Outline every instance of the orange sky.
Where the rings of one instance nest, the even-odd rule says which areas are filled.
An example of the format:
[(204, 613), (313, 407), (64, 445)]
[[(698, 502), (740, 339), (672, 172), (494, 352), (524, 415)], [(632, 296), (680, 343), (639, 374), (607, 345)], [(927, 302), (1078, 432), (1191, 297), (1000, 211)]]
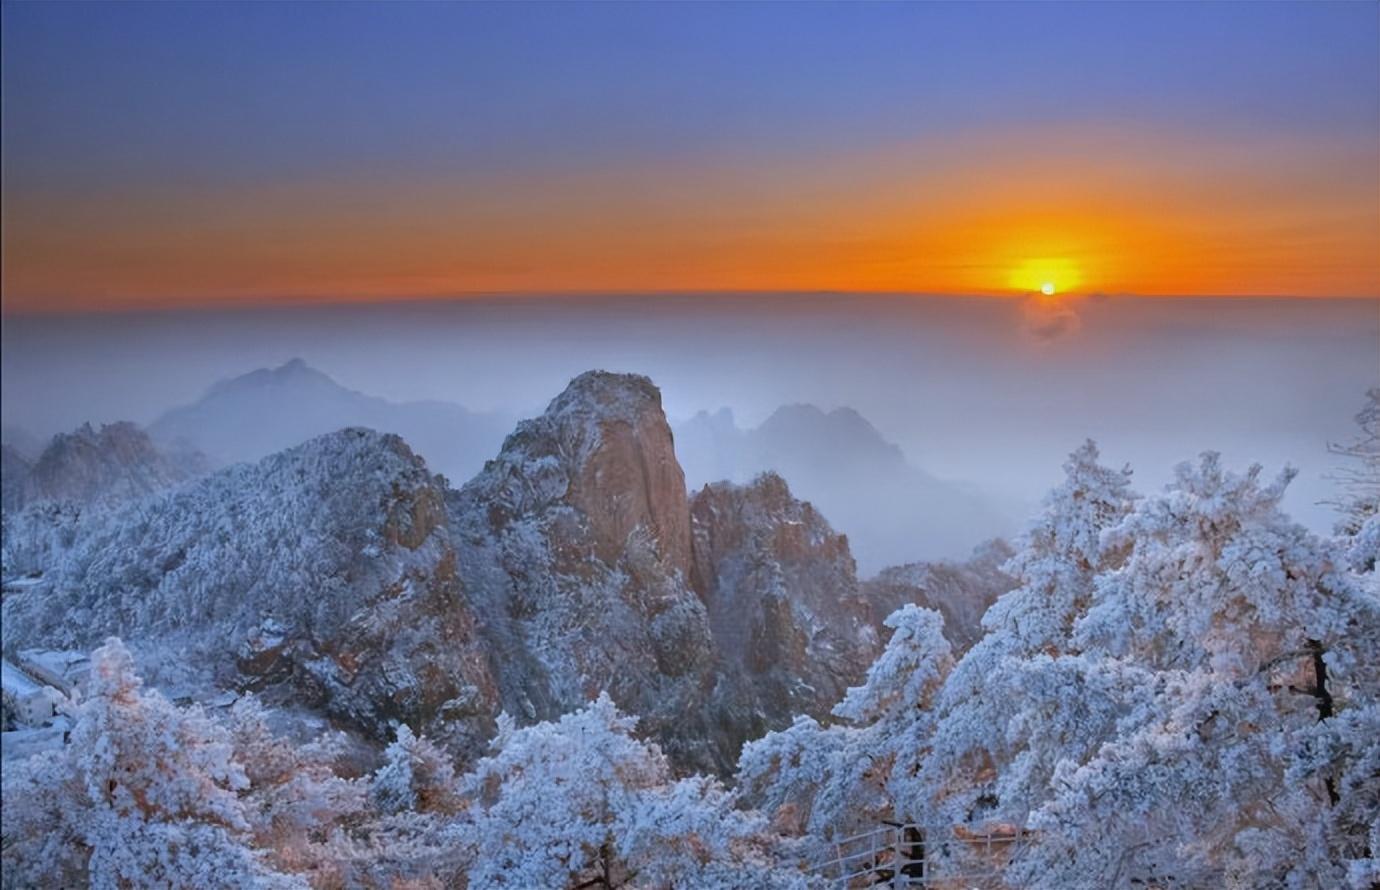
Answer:
[(1061, 291), (1185, 295), (1380, 296), (1380, 169), (1370, 152), (1325, 139), (1237, 143), (1195, 135), (1103, 126), (991, 130), (876, 149), (717, 163), (713, 157), (649, 166), (568, 167), (525, 176), (342, 175), (217, 188), (187, 184), (60, 193), (8, 187), (4, 209), (4, 305), (7, 312), (67, 311), (274, 299), (345, 300), (498, 292), (817, 290), (1013, 294), (1037, 288), (1047, 274)]
[(520, 292), (872, 291), (1019, 295), (1049, 284), (1065, 294), (1380, 296), (1380, 4), (1347, 3), (203, 4), (0, 3), (1, 310), (28, 313), (287, 301), (337, 301)]

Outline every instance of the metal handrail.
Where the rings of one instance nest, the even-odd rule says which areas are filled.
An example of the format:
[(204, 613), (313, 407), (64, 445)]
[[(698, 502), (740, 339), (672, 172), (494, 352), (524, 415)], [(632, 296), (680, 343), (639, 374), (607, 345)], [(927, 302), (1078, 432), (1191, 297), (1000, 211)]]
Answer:
[(885, 885), (933, 890), (955, 886), (957, 882), (965, 887), (1002, 887), (1002, 874), (1024, 847), (1031, 832), (1004, 826), (972, 829), (962, 825), (934, 826), (913, 823), (887, 823), (877, 828), (840, 838), (828, 844), (833, 855), (815, 865), (810, 871), (842, 888), (849, 888)]

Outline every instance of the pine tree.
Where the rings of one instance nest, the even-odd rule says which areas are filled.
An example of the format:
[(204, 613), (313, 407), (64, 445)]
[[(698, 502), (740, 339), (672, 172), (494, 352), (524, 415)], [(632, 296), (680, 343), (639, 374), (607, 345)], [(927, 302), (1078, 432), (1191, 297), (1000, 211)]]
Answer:
[(18, 887), (89, 883), (94, 889), (137, 886), (274, 888), (305, 887), (301, 879), (273, 872), (251, 846), (251, 822), (239, 794), (250, 786), (244, 766), (236, 759), (228, 733), (197, 709), (178, 709), (157, 692), (143, 689), (130, 655), (120, 641), (112, 638), (93, 654), (87, 699), (77, 707), (69, 744), (50, 757), (36, 756), (4, 770), (5, 880)]
[(585, 708), (554, 721), (515, 730), (506, 720), (495, 754), (478, 762), (459, 784), (469, 806), (451, 834), (472, 856), (468, 876), (471, 887), (638, 887), (691, 886), (705, 888), (802, 886), (803, 876), (780, 857), (779, 844), (760, 817), (732, 810), (730, 796), (714, 781), (697, 777), (673, 783), (668, 762), (657, 746), (632, 737), (636, 719), (621, 715), (606, 694)]

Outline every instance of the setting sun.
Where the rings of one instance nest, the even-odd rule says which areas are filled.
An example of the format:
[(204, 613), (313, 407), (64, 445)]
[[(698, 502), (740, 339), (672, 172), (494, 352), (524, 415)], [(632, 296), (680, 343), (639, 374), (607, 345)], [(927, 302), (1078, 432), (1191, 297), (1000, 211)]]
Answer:
[(1055, 293), (1055, 287), (1053, 283), (1045, 282), (1040, 288), (1042, 295), (1051, 296)]

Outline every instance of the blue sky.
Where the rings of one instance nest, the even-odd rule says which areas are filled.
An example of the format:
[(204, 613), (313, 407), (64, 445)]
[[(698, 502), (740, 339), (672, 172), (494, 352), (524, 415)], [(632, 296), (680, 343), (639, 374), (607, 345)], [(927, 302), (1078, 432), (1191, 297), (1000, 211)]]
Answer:
[(274, 177), (327, 168), (354, 170), (394, 164), (434, 166), (599, 164), (687, 153), (769, 154), (911, 138), (928, 131), (1014, 122), (1135, 121), (1231, 129), (1244, 135), (1286, 129), (1325, 129), (1339, 138), (1373, 138), (1380, 125), (1377, 91), (1377, 5), (1368, 3), (1166, 4), (624, 4), (8, 3), (3, 6), (6, 164), (15, 174), (60, 183), (103, 177)]

